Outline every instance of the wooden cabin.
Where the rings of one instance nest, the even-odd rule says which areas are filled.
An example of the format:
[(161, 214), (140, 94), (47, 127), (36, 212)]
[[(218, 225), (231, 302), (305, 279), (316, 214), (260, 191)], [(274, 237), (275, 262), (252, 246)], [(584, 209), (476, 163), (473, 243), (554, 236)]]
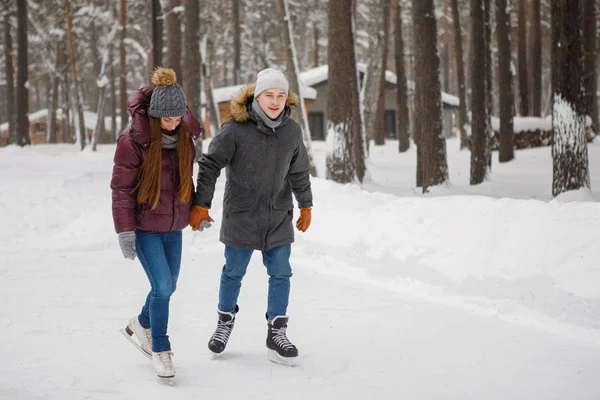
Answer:
[[(32, 144), (43, 144), (47, 143), (48, 118), (48, 109), (43, 109), (29, 114), (29, 133)], [(97, 118), (97, 114), (89, 111), (84, 111), (85, 127), (87, 138), (91, 141)], [(103, 134), (100, 135), (98, 143), (103, 144), (114, 142), (110, 128), (110, 118), (105, 118), (105, 124), (106, 128)], [(63, 143), (63, 131), (62, 110), (57, 110), (57, 126), (56, 143)], [(6, 146), (8, 143), (8, 122), (0, 124), (0, 146)], [(68, 143), (75, 143), (75, 127), (72, 123), (70, 129), (70, 138)]]

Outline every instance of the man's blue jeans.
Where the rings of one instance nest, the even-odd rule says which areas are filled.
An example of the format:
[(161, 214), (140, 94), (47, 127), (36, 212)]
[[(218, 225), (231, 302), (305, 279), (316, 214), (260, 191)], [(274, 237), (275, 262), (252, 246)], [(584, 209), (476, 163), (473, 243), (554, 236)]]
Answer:
[[(286, 245), (262, 251), (263, 263), (266, 267), (269, 279), (267, 317), (270, 321), (276, 316), (286, 315), (290, 290), (290, 280), (292, 273), (290, 262), (291, 245)], [(254, 250), (250, 249), (242, 249), (225, 246), (225, 263), (221, 276), (218, 307), (221, 312), (233, 312), (236, 307), (242, 281)]]
[(180, 269), (182, 248), (182, 231), (176, 231), (161, 233), (136, 230), (136, 251), (139, 259), (151, 284), (151, 289), (147, 297), (138, 319), (142, 327), (152, 331), (152, 352), (170, 351), (171, 347), (167, 333), (167, 329), (169, 314), (169, 306), (170, 298), (176, 289), (176, 284)]

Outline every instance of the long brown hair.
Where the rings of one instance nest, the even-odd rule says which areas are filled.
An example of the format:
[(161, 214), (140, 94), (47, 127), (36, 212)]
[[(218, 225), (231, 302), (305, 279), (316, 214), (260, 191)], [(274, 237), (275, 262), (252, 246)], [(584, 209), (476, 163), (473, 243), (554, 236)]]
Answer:
[[(140, 170), (138, 184), (136, 185), (137, 195), (137, 202), (141, 204), (148, 201), (153, 211), (157, 206), (160, 198), (161, 189), (162, 143), (162, 136), (160, 122), (160, 118), (149, 117), (151, 138), (149, 150)], [(192, 161), (192, 151), (188, 134), (187, 127), (182, 119), (179, 126), (178, 139), (178, 169), (179, 175), (178, 198), (181, 203), (186, 203), (190, 200), (192, 188), (192, 169), (191, 165)]]

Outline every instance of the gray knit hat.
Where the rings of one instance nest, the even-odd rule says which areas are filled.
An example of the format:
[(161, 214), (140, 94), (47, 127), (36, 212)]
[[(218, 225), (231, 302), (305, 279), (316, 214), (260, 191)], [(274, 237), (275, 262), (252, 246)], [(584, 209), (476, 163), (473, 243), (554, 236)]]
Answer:
[(284, 90), (287, 95), (288, 92), (289, 84), (284, 74), (277, 70), (270, 68), (266, 68), (261, 71), (257, 74), (256, 85), (254, 93), (255, 98), (268, 89), (275, 88), (280, 88)]
[(184, 115), (186, 111), (186, 99), (183, 91), (180, 85), (176, 81), (176, 75), (173, 69), (167, 68), (159, 67), (155, 69), (152, 78), (152, 83), (156, 86), (152, 94), (148, 114), (153, 117), (158, 118), (179, 117)]

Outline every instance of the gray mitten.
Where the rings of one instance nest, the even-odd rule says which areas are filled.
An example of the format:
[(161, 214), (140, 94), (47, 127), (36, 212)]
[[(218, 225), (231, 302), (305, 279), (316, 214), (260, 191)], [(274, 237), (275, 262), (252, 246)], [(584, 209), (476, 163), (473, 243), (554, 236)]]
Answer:
[(210, 223), (215, 221), (211, 218), (210, 217), (210, 222), (207, 220), (202, 220), (200, 223), (199, 227), (199, 231), (203, 232), (202, 231), (206, 228), (209, 228), (213, 225)]
[(135, 242), (136, 236), (135, 232), (131, 231), (126, 231), (128, 232), (123, 232), (118, 234), (119, 244), (121, 248), (124, 257), (129, 259), (134, 260), (136, 256), (136, 244)]

